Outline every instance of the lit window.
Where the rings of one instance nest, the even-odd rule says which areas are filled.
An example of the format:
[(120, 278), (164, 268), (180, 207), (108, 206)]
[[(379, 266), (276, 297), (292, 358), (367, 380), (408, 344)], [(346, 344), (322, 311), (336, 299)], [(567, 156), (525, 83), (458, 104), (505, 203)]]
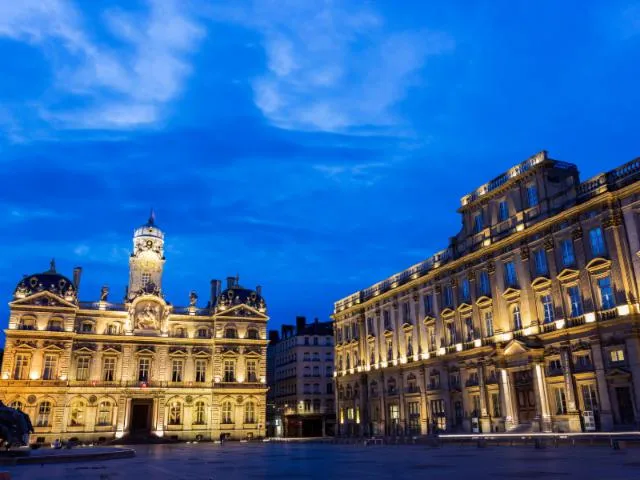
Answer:
[(611, 350), (610, 353), (610, 357), (612, 362), (623, 362), (625, 358), (623, 349), (617, 349), (615, 350)]
[(534, 258), (536, 274), (539, 275), (548, 275), (548, 267), (546, 253), (544, 249), (539, 249), (534, 252)]
[(538, 194), (537, 187), (534, 185), (529, 185), (527, 188), (527, 194), (528, 204), (529, 208), (537, 206), (539, 202), (538, 198)]
[(77, 401), (71, 404), (70, 413), (69, 426), (83, 426), (85, 421), (85, 412), (86, 408), (84, 403), (81, 401)]
[(231, 402), (224, 402), (222, 406), (222, 418), (221, 423), (225, 424), (229, 424), (233, 423), (233, 418), (232, 420), (233, 412), (233, 406)]
[(182, 382), (183, 380), (183, 370), (184, 364), (183, 360), (173, 360), (172, 365), (172, 376), (171, 378), (172, 382)]
[(235, 361), (231, 360), (225, 360), (224, 363), (224, 377), (223, 381), (226, 382), (235, 382)]
[(517, 286), (518, 282), (516, 270), (515, 265), (513, 261), (509, 261), (504, 264), (505, 282), (508, 287), (513, 287)]
[(493, 322), (493, 316), (491, 311), (487, 311), (486, 313), (485, 311), (485, 321), (486, 333), (487, 337), (491, 337), (494, 335)]
[(98, 408), (97, 419), (97, 426), (107, 426), (112, 424), (113, 405), (110, 401), (104, 401), (99, 404)]
[(549, 323), (554, 320), (553, 301), (551, 296), (552, 295), (548, 294), (541, 297), (541, 303), (543, 312), (544, 324)]
[(179, 401), (175, 401), (170, 404), (169, 413), (169, 425), (182, 425), (182, 405)]
[(593, 256), (601, 256), (605, 255), (606, 251), (602, 229), (599, 227), (590, 230), (589, 234), (591, 249)]
[(195, 381), (199, 383), (205, 382), (206, 380), (206, 360), (202, 359), (197, 359), (195, 362)]
[(566, 239), (561, 242), (562, 261), (564, 266), (571, 266), (575, 264), (575, 257), (574, 252), (573, 243), (571, 239)]
[(567, 289), (570, 302), (571, 312), (571, 317), (580, 317), (583, 313), (582, 302), (580, 290), (577, 286), (573, 286)]
[(513, 326), (515, 330), (519, 330), (522, 329), (522, 324), (520, 308), (518, 304), (517, 304), (513, 307), (512, 312), (512, 314)]
[(609, 276), (601, 278), (597, 281), (600, 293), (601, 307), (603, 310), (607, 310), (611, 309), (615, 307), (615, 302), (612, 289), (610, 277)]
[(36, 427), (45, 427), (50, 425), (51, 410), (52, 406), (50, 402), (46, 401), (40, 403), (38, 407), (36, 421)]
[(565, 391), (563, 387), (559, 387), (554, 389), (554, 393), (556, 405), (556, 415), (563, 415), (567, 413), (567, 409)]
[(243, 423), (250, 424), (256, 423), (255, 420), (255, 403), (251, 402), (250, 402), (245, 405), (245, 422)]
[[(246, 380), (249, 382), (257, 382), (257, 361), (255, 360), (247, 360), (246, 365)], [(314, 367), (314, 370), (318, 368), (319, 367)]]
[(202, 425), (206, 423), (205, 420), (205, 403), (202, 401), (197, 401), (194, 405), (194, 419), (193, 423), (198, 425)]
[(149, 380), (150, 360), (149, 358), (140, 358), (138, 364), (138, 381), (142, 382), (146, 382)]

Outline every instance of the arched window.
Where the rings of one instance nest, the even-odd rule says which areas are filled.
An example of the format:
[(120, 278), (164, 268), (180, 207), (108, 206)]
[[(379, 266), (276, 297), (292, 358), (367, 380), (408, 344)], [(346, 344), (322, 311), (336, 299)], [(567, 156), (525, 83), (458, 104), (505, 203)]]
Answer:
[(512, 313), (513, 325), (514, 330), (518, 330), (522, 329), (522, 324), (520, 308), (518, 304), (513, 305)]
[(387, 382), (387, 392), (390, 394), (395, 394), (396, 392), (396, 381), (394, 378), (390, 378)]
[(209, 332), (207, 328), (206, 327), (202, 327), (197, 330), (197, 338), (209, 338)]
[(23, 410), (24, 406), (25, 405), (21, 402), (17, 400), (14, 400), (8, 405), (12, 408), (19, 410)]
[(243, 423), (250, 424), (256, 423), (255, 420), (255, 404), (252, 402), (248, 402), (245, 406), (245, 422)]
[(231, 327), (227, 327), (225, 330), (224, 337), (233, 339), (237, 338), (237, 331), (235, 328)]
[(36, 424), (37, 427), (46, 427), (50, 425), (50, 421), (52, 406), (51, 402), (47, 401), (44, 401), (39, 404), (37, 411)]
[(223, 403), (222, 408), (222, 416), (221, 423), (225, 424), (229, 424), (233, 423), (233, 407), (231, 402), (228, 401)]
[(82, 333), (93, 333), (94, 326), (93, 322), (87, 321), (83, 322), (82, 323), (80, 329), (81, 334)]
[(198, 425), (202, 425), (206, 423), (205, 418), (205, 401), (196, 401), (194, 405), (193, 419), (193, 423)]
[(169, 411), (169, 425), (182, 425), (182, 404), (178, 401), (174, 401), (170, 404)]
[(36, 321), (35, 317), (29, 316), (22, 318), (19, 324), (19, 329), (26, 330), (35, 330), (36, 328)]
[(112, 424), (113, 412), (113, 404), (109, 401), (103, 401), (98, 404), (97, 419), (96, 424), (99, 426), (108, 426)]
[(63, 323), (61, 319), (59, 318), (54, 318), (50, 320), (49, 320), (47, 328), (50, 331), (62, 331), (63, 329)]
[(119, 328), (117, 324), (113, 323), (112, 323), (108, 325), (107, 330), (107, 334), (110, 335), (117, 335), (119, 332)]
[(259, 339), (259, 333), (257, 329), (255, 328), (249, 328), (247, 331), (247, 339)]
[(70, 409), (69, 426), (83, 426), (85, 422), (86, 406), (83, 400), (76, 400), (71, 404)]
[(186, 336), (184, 327), (176, 327), (174, 330), (174, 336), (180, 338), (185, 338)]

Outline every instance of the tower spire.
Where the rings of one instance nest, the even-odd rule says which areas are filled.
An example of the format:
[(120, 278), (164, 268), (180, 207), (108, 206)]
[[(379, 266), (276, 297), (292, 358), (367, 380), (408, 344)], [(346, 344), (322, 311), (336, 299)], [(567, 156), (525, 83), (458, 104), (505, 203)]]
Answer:
[(148, 221), (148, 225), (149, 225), (153, 226), (155, 223), (155, 213), (153, 208), (151, 208), (150, 213), (150, 215)]

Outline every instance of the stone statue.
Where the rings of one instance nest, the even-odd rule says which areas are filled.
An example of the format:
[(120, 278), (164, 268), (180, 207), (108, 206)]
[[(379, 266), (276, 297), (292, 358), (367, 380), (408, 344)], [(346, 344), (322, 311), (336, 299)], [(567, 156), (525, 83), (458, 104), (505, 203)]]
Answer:
[(195, 307), (198, 299), (198, 296), (196, 292), (191, 290), (189, 300), (190, 301), (189, 305), (192, 307)]
[(23, 446), (29, 444), (29, 434), (34, 432), (30, 419), (28, 415), (21, 411), (7, 406), (0, 401), (0, 445), (4, 446), (7, 450), (13, 445)]
[(104, 287), (103, 285), (101, 289), (100, 300), (102, 302), (106, 302), (108, 298), (109, 290), (109, 288), (106, 284)]
[(137, 329), (157, 329), (160, 318), (160, 307), (151, 303), (146, 303), (136, 312), (135, 321), (135, 325)]

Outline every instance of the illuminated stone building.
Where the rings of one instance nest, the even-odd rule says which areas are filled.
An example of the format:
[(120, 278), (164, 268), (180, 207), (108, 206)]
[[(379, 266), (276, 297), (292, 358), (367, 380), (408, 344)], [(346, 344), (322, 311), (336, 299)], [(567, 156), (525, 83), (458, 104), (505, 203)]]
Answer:
[(450, 431), (571, 431), (610, 430), (637, 424), (640, 419), (640, 350), (638, 288), (640, 269), (640, 158), (581, 183), (576, 165), (553, 160), (543, 151), (463, 197), (459, 211), (463, 227), (445, 249), (422, 262), (335, 303), (336, 364), (339, 428), (342, 435), (373, 434), (426, 434), (434, 429)]
[(218, 439), (222, 434), (236, 439), (265, 436), (266, 381), (266, 306), (259, 287), (248, 289), (240, 286), (237, 278), (229, 277), (224, 291), (217, 279), (211, 282), (210, 298), (206, 306), (199, 306), (196, 292), (191, 292), (188, 306), (178, 307), (168, 302), (163, 296), (164, 233), (155, 225), (153, 215), (146, 224), (134, 231), (128, 287), (122, 303), (111, 302), (108, 287), (103, 287), (97, 302), (78, 301), (81, 269), (75, 268), (72, 280), (57, 272), (53, 260), (49, 271), (24, 277), (18, 284), (11, 302), (0, 388), (0, 399), (7, 404), (21, 408), (31, 417), (35, 430), (32, 440), (49, 442), (57, 438), (85, 441), (109, 440), (127, 435), (153, 435), (187, 439)]
[(313, 323), (307, 324), (305, 317), (299, 316), (296, 320), (296, 325), (282, 325), (280, 336), (277, 331), (271, 331), (268, 352), (270, 366), (268, 374), (269, 394), (269, 402), (272, 406), (270, 422), (274, 425), (273, 436), (302, 437), (333, 435), (335, 423), (335, 399), (333, 387), (334, 343), (332, 322), (320, 322), (316, 319)]

